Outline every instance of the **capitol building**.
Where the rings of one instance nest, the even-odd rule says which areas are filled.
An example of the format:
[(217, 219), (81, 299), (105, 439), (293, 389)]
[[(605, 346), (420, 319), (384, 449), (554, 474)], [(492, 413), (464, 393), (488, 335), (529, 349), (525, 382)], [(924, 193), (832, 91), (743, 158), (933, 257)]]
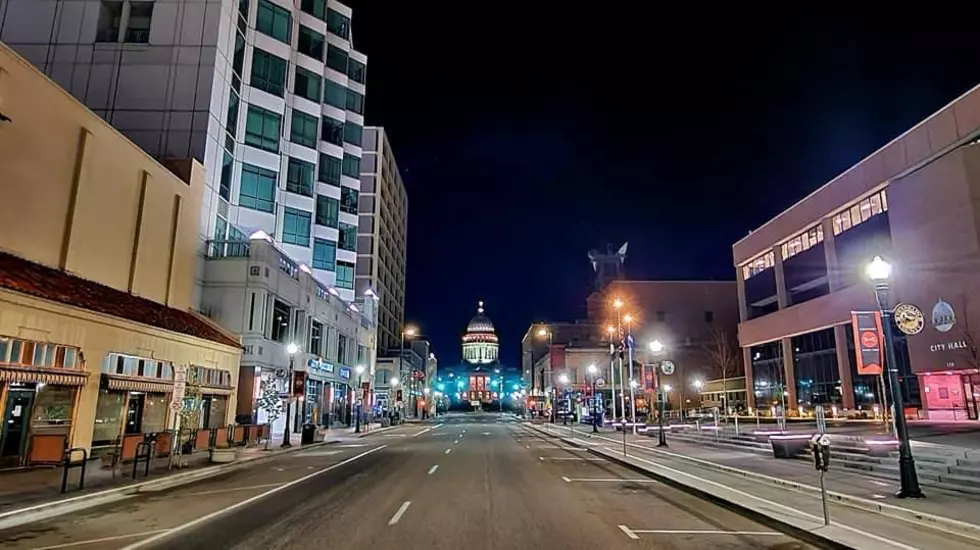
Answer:
[(498, 363), (498, 341), (493, 324), (484, 312), (483, 302), (479, 301), (477, 315), (470, 320), (465, 334), (462, 339), (462, 357), (464, 362), (474, 365), (486, 365)]

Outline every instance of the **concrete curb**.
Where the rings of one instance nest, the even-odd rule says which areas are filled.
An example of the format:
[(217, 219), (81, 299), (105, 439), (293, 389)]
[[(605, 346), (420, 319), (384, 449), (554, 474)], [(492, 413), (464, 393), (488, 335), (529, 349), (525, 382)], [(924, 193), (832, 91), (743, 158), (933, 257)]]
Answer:
[(128, 498), (144, 492), (155, 492), (192, 483), (265, 462), (277, 457), (299, 451), (339, 442), (341, 440), (331, 440), (302, 446), (298, 445), (291, 448), (230, 463), (212, 466), (169, 475), (159, 478), (112, 488), (96, 492), (37, 504), (23, 508), (0, 513), (0, 531), (27, 524), (107, 504)]
[[(833, 502), (867, 511), (916, 525), (921, 525), (974, 540), (980, 541), (980, 525), (965, 522), (889, 504), (877, 502), (839, 492), (827, 491), (828, 496)], [(724, 465), (685, 455), (628, 443), (632, 447), (638, 448), (653, 454), (658, 454), (696, 463), (701, 466), (761, 482), (773, 486), (790, 489), (802, 493), (820, 497), (820, 488), (801, 483), (765, 475)], [(598, 438), (610, 443), (619, 444), (623, 442), (600, 436)], [(544, 430), (537, 430), (552, 436), (556, 435)]]

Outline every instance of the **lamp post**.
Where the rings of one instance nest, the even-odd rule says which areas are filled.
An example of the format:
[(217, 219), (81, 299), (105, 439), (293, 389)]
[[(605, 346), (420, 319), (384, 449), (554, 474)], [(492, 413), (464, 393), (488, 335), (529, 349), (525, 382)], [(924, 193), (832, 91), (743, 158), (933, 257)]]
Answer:
[(913, 457), (911, 451), (907, 425), (904, 415), (903, 399), (899, 385), (898, 366), (895, 357), (892, 327), (893, 317), (889, 302), (889, 285), (888, 281), (893, 267), (879, 256), (875, 256), (873, 260), (867, 267), (867, 275), (874, 283), (875, 294), (882, 320), (885, 348), (885, 365), (887, 369), (891, 396), (894, 409), (894, 420), (899, 442), (900, 491), (895, 495), (899, 498), (924, 498), (919, 485)]
[[(355, 433), (361, 433), (362, 398), (360, 399), (355, 399), (355, 402), (352, 407), (352, 411), (355, 415)], [(357, 374), (357, 387), (356, 392), (361, 392), (362, 376), (365, 369), (364, 365), (359, 365), (354, 368)]]
[(396, 409), (397, 404), (395, 401), (397, 394), (397, 387), (399, 383), (399, 378), (397, 376), (390, 378), (390, 394), (389, 398), (392, 404), (392, 408), (389, 414), (392, 418), (392, 425), (394, 425), (394, 421), (393, 414)]
[(616, 332), (616, 327), (609, 325), (606, 330), (609, 336), (610, 350), (610, 397), (612, 422), (615, 422), (617, 417), (616, 414), (615, 383), (615, 374), (614, 335)]
[(703, 382), (699, 379), (695, 379), (693, 384), (698, 394), (698, 408), (700, 411), (702, 402), (701, 391), (703, 386)]
[[(569, 383), (569, 377), (565, 374), (559, 375), (559, 382), (564, 389)], [(563, 425), (567, 425), (567, 413), (563, 417)], [(574, 426), (572, 426), (572, 430), (574, 433)]]
[(291, 447), (290, 435), (291, 413), (290, 415), (293, 390), (294, 356), (299, 350), (297, 344), (290, 342), (285, 348), (289, 358), (288, 379), (288, 386), (286, 404), (285, 426), (281, 448), (287, 448)]
[[(658, 392), (658, 447), (668, 447), (665, 435), (664, 426), (666, 391), (670, 391), (661, 383), (661, 365), (659, 361), (654, 361), (654, 371), (656, 379), (656, 384)], [(655, 356), (664, 352), (665, 346), (658, 340), (653, 340), (649, 346), (650, 350)]]
[[(411, 337), (417, 335), (417, 329), (413, 327), (404, 327), (401, 333), (401, 341), (399, 351), (399, 375), (403, 374), (403, 360), (404, 354), (405, 340), (406, 336)], [(412, 398), (410, 393), (409, 398), (410, 402)], [(411, 391), (411, 385), (408, 390)]]
[(598, 433), (598, 416), (599, 418), (596, 390), (596, 381), (598, 374), (598, 369), (595, 364), (591, 364), (586, 368), (591, 378), (591, 385), (592, 393), (591, 391), (592, 405), (592, 433)]
[[(542, 327), (537, 332), (537, 336), (541, 338), (547, 336), (548, 340), (548, 363), (547, 367), (548, 377), (552, 382), (552, 389), (557, 399), (557, 392), (553, 377), (551, 349), (553, 345), (553, 332), (546, 327)], [(551, 423), (556, 423), (556, 404), (553, 403), (550, 417)], [(544, 390), (544, 382), (542, 379), (542, 390)]]
[(638, 385), (635, 380), (633, 366), (632, 326), (633, 316), (627, 313), (623, 318), (627, 325), (627, 348), (629, 364), (629, 370), (628, 368), (631, 402), (631, 419), (633, 435), (637, 434), (636, 422), (635, 389)]
[[(625, 433), (626, 408), (625, 410), (625, 380), (623, 368), (623, 363), (622, 350), (617, 350), (619, 370), (620, 394), (619, 393), (620, 411), (622, 415), (623, 423), (622, 427)], [(613, 306), (617, 314), (617, 322), (616, 333), (621, 345), (623, 341), (622, 322), (622, 310), (624, 303), (622, 299), (616, 298), (613, 302)]]

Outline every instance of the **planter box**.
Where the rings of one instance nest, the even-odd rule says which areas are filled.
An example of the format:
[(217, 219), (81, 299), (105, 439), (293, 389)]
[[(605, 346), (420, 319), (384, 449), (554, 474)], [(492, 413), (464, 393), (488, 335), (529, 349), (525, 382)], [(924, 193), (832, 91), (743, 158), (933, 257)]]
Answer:
[(212, 448), (210, 451), (210, 463), (227, 463), (234, 462), (237, 457), (237, 448)]
[(809, 447), (811, 436), (807, 434), (794, 435), (770, 436), (770, 443), (772, 447), (774, 458), (783, 459), (791, 459), (805, 452)]

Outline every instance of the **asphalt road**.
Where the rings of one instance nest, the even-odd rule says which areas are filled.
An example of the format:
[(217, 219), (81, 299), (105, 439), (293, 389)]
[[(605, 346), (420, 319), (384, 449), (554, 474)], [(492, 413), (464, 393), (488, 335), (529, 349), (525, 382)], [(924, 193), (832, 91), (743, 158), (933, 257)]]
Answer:
[(614, 548), (807, 548), (802, 544), (742, 516), (525, 429), (515, 419), (494, 414), (447, 415), (427, 424), (407, 426), (350, 443), (313, 448), (203, 482), (153, 494), (142, 495), (104, 507), (0, 532), (0, 547), (7, 549), (222, 549), (366, 548), (373, 550), (423, 548), (427, 549)]

